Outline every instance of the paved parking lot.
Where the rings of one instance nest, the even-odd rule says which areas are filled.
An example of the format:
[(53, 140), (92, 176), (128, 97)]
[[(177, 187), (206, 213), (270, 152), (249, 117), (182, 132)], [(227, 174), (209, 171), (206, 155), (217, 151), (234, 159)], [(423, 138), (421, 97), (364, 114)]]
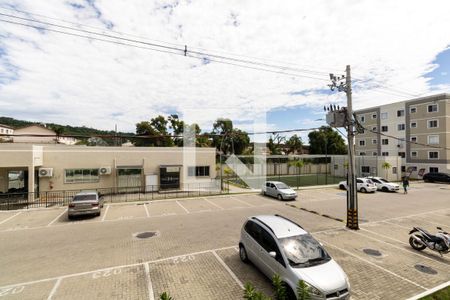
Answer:
[[(422, 226), (432, 232), (438, 224), (450, 230), (450, 189), (446, 186), (431, 184), (414, 184), (409, 194), (391, 193), (360, 194), (361, 231), (346, 231), (343, 223), (320, 215), (344, 219), (345, 215), (345, 193), (333, 188), (300, 191), (299, 200), (287, 203), (257, 195), (230, 195), (215, 197), (107, 205), (103, 208), (101, 217), (67, 220), (67, 208), (0, 212), (0, 271), (0, 298), (11, 299), (157, 299), (160, 293), (167, 291), (176, 299), (240, 299), (243, 293), (243, 285), (248, 281), (268, 294), (272, 293), (270, 281), (251, 265), (241, 264), (237, 251), (240, 229), (245, 219), (250, 215), (278, 213), (295, 220), (324, 244), (326, 248), (348, 274), (352, 287), (352, 299), (406, 299), (450, 280), (450, 257), (442, 257), (429, 251), (415, 252), (408, 245), (408, 232), (412, 226)], [(147, 233), (148, 238), (139, 238), (139, 233)], [(312, 213), (299, 208), (317, 212)]]

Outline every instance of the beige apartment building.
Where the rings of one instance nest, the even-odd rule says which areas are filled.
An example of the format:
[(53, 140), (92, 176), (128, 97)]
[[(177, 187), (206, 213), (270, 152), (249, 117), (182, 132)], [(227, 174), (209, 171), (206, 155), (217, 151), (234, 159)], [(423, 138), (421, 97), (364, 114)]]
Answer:
[[(361, 125), (365, 128), (364, 133), (357, 134), (355, 144), (356, 155), (367, 156), (381, 156), (385, 157), (396, 156), (402, 157), (400, 170), (393, 168), (393, 172), (409, 173), (412, 178), (420, 178), (424, 173), (433, 172), (441, 172), (450, 173), (450, 94), (444, 93), (370, 108), (356, 111), (356, 115)], [(370, 166), (364, 166), (366, 170)]]
[(0, 124), (0, 141), (3, 141), (7, 142), (11, 141), (12, 137), (9, 135), (12, 135), (14, 132), (14, 128), (6, 125)]
[(173, 190), (184, 189), (189, 185), (194, 186), (206, 186), (213, 183), (216, 176), (215, 161), (215, 148), (142, 147), (96, 147), (78, 146), (18, 144), (11, 143), (7, 144), (0, 144), (0, 193), (11, 192), (12, 181), (22, 179), (24, 183), (21, 191), (40, 192), (113, 188), (117, 189), (135, 187), (144, 188), (151, 191), (169, 189)]

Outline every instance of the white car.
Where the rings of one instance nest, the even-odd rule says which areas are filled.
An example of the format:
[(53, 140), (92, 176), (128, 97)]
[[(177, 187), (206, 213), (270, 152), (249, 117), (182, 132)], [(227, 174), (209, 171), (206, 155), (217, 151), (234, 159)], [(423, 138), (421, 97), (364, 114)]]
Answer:
[(275, 181), (267, 181), (262, 187), (262, 193), (265, 195), (271, 196), (279, 199), (280, 200), (289, 200), (296, 199), (297, 195), (297, 193), (290, 187), (285, 184), (286, 183)]
[(239, 248), (239, 255), (243, 262), (251, 262), (263, 272), (269, 278), (276, 274), (280, 276), (286, 287), (288, 299), (297, 299), (295, 293), (299, 280), (303, 280), (310, 290), (312, 299), (326, 299), (341, 300), (350, 298), (350, 284), (347, 276), (342, 269), (330, 256), (320, 243), (316, 240), (298, 224), (282, 216), (276, 215), (263, 215), (248, 218), (242, 227)]
[(377, 189), (382, 191), (385, 192), (395, 192), (399, 190), (400, 188), (400, 186), (398, 184), (392, 183), (380, 177), (366, 177), (369, 179), (373, 182), (374, 182), (377, 187)]
[[(356, 179), (357, 185), (357, 191), (365, 193), (371, 192), (375, 192), (377, 189), (377, 187), (373, 181), (367, 178), (358, 178)], [(339, 188), (343, 190), (347, 190), (347, 183), (346, 181), (342, 181), (340, 182), (339, 183)]]

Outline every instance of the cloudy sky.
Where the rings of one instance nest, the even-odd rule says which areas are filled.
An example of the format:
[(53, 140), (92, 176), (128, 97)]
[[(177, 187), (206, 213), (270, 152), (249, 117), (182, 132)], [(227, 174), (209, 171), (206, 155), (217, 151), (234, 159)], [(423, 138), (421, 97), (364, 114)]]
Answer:
[[(116, 123), (122, 131), (134, 131), (136, 122), (161, 114), (178, 113), (189, 121), (198, 123), (207, 131), (215, 118), (227, 117), (246, 130), (308, 128), (323, 125), (323, 104), (345, 104), (345, 94), (328, 91), (328, 73), (343, 74), (347, 63), (352, 66), (354, 81), (354, 107), (361, 108), (442, 92), (450, 92), (450, 36), (450, 1), (427, 1), (353, 0), (342, 1), (316, 0), (269, 1), (227, 1), (187, 0), (183, 1), (55, 0), (0, 0), (0, 96), (0, 115), (35, 121), (88, 126), (111, 130)], [(45, 30), (50, 29), (87, 36), (81, 37)], [(92, 39), (93, 37), (121, 43), (115, 44)], [(38, 26), (39, 28), (28, 27), (10, 22)], [(136, 40), (157, 44), (151, 47)], [(54, 24), (32, 23), (28, 19)], [(97, 34), (75, 31), (71, 28), (93, 32)], [(186, 57), (182, 53), (185, 44), (188, 50)], [(113, 35), (128, 40), (115, 40)], [(169, 51), (174, 53), (159, 52), (154, 49)], [(174, 48), (169, 50), (158, 45)]]

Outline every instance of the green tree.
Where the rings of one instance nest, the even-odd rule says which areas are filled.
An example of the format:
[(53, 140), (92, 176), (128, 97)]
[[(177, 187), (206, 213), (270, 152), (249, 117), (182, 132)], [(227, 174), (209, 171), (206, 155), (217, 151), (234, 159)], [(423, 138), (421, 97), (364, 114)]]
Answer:
[(287, 295), (286, 286), (279, 275), (280, 274), (274, 274), (272, 278), (272, 283), (275, 289), (275, 299), (278, 300), (286, 300)]
[(166, 292), (162, 292), (164, 293), (160, 294), (160, 300), (173, 300), (173, 298)]
[(310, 300), (311, 298), (311, 294), (310, 289), (303, 280), (299, 280), (297, 287), (297, 296), (299, 300)]
[(281, 153), (281, 144), (286, 141), (286, 137), (277, 134), (273, 136), (275, 137), (270, 137), (268, 142), (267, 145), (268, 148), (270, 152), (270, 154), (275, 155), (280, 155)]
[(302, 152), (303, 143), (300, 137), (295, 134), (289, 138), (286, 142), (287, 150), (288, 148), (288, 153), (291, 153)]
[(385, 179), (388, 179), (388, 170), (393, 166), (388, 162), (384, 162), (382, 165), (382, 167), (385, 171)]
[(347, 147), (342, 137), (335, 131), (330, 127), (326, 126), (322, 126), (318, 130), (310, 132), (308, 135), (310, 146), (310, 154), (347, 154)]
[(145, 138), (146, 137), (136, 139), (135, 146), (146, 146), (167, 147), (174, 146), (174, 142), (171, 137), (168, 128), (169, 121), (164, 116), (160, 115), (148, 121), (143, 121), (136, 124), (136, 135), (147, 136), (149, 137)]
[(244, 150), (248, 148), (250, 141), (248, 134), (244, 131), (233, 127), (233, 122), (229, 119), (218, 119), (213, 125), (212, 136), (213, 134), (213, 144), (219, 151), (223, 151), (224, 154), (229, 154), (233, 153), (237, 155), (242, 154)]
[(302, 167), (306, 164), (302, 161), (304, 160), (294, 159), (296, 160), (289, 161), (288, 166), (292, 166), (296, 168), (297, 170), (297, 187), (301, 186), (300, 185), (300, 181), (301, 171)]

